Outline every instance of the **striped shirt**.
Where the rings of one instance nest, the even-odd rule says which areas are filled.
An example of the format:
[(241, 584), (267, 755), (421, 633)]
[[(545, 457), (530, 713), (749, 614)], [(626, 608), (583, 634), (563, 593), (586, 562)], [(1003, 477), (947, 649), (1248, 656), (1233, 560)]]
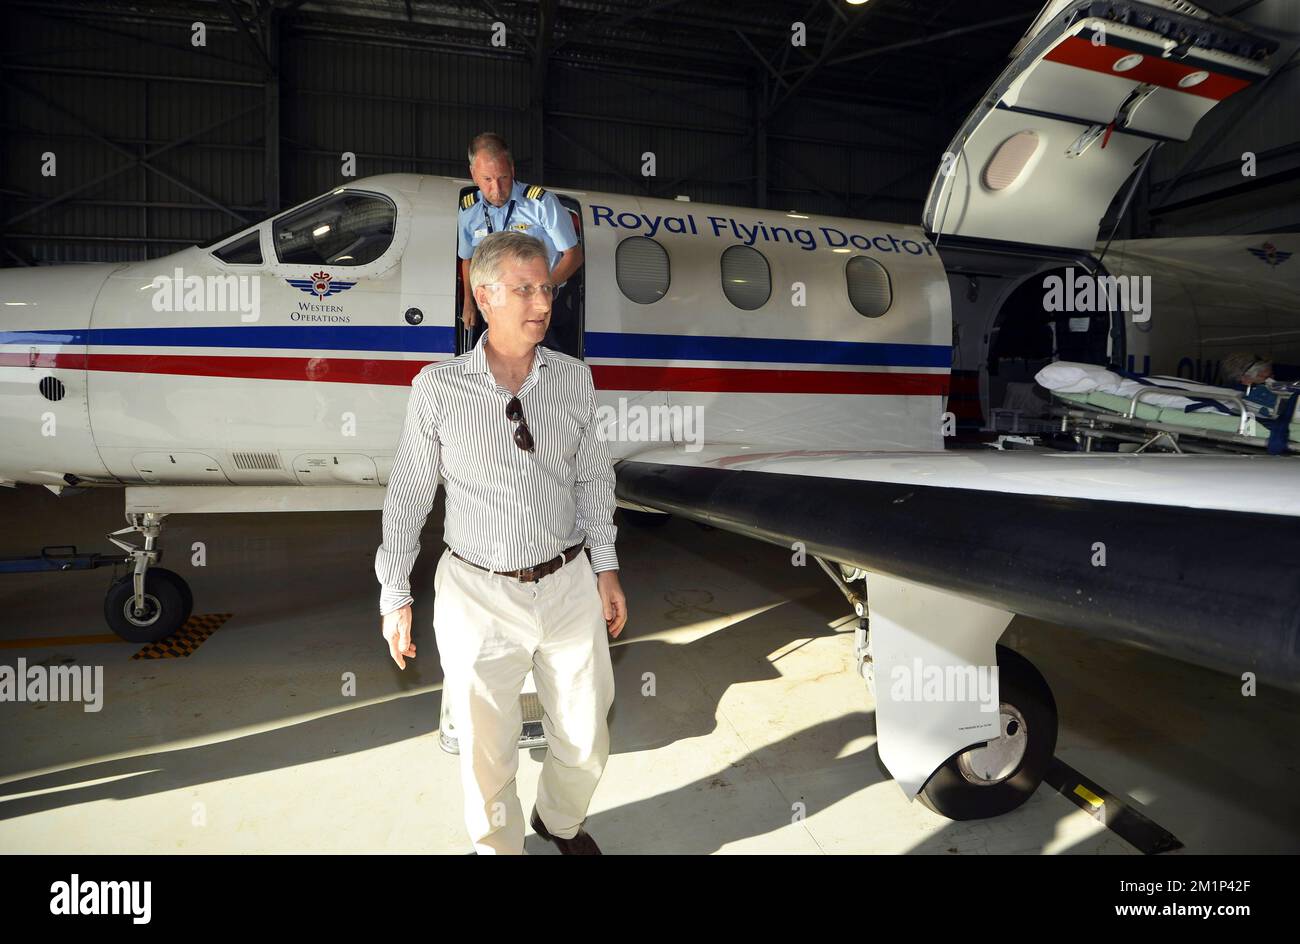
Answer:
[(535, 349), (533, 365), (518, 394), (536, 448), (531, 453), (519, 448), (512, 439), (517, 425), (505, 415), (511, 392), (497, 383), (486, 360), (486, 331), (471, 352), (426, 366), (415, 376), (383, 507), (382, 542), (375, 556), (375, 573), (381, 585), (380, 611), (382, 615), (412, 603), (408, 578), (420, 551), (419, 536), (432, 507), (440, 477), (446, 494), (444, 540), (451, 549), (472, 563), (497, 571), (531, 567), (555, 558), (566, 548), (586, 540), (594, 572), (618, 569), (613, 522), (615, 477), (607, 445), (597, 433), (595, 423), (596, 397), (590, 368), (581, 361), (538, 344)]

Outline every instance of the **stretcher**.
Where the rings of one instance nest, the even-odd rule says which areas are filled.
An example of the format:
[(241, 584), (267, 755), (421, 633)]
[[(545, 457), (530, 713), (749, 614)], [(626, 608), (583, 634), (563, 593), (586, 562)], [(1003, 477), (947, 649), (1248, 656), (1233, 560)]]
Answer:
[(1099, 441), (1137, 446), (1123, 451), (1222, 452), (1300, 454), (1300, 426), (1286, 402), (1295, 396), (1295, 390), (1279, 389), (1278, 417), (1260, 415), (1257, 404), (1246, 399), (1242, 390), (1199, 384), (1182, 378), (1160, 377), (1126, 377), (1093, 365), (1059, 362), (1042, 369), (1035, 379), (1051, 393), (1061, 432), (1074, 437), (1087, 452)]

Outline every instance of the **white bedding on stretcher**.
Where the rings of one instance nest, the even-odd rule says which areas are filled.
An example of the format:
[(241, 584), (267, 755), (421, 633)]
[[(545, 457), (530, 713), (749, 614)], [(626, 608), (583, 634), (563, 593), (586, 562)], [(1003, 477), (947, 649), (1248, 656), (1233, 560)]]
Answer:
[[(1055, 392), (1076, 394), (1098, 392), (1129, 398), (1150, 386), (1121, 376), (1100, 366), (1073, 362), (1060, 361), (1047, 365), (1036, 374), (1035, 380), (1047, 389)], [(1183, 409), (1193, 403), (1192, 399), (1174, 394), (1146, 394), (1140, 402), (1155, 406)], [(1233, 394), (1232, 390), (1223, 390), (1225, 394)]]

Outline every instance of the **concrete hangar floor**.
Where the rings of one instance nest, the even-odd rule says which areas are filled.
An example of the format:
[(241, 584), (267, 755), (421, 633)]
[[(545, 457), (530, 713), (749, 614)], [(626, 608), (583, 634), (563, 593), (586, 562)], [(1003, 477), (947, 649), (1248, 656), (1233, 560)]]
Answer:
[[(610, 719), (612, 751), (586, 825), (607, 853), (1137, 853), (1154, 831), (1192, 853), (1300, 851), (1300, 810), (1293, 798), (1300, 739), (1300, 697), (1265, 689), (1246, 699), (1233, 679), (1018, 616), (1003, 641), (1032, 658), (1052, 685), (1061, 714), (1057, 761), (1109, 791), (1108, 807), (1136, 815), (1146, 840), (1094, 818), (1073, 792), (1044, 783), (1026, 805), (998, 819), (953, 823), (904, 798), (876, 756), (872, 695), (853, 671), (853, 620), (840, 593), (816, 566), (793, 567), (786, 550), (677, 520), (647, 529), (620, 520), (620, 552), (631, 620), (613, 651), (618, 694)], [(109, 570), (0, 578), (0, 664), (104, 666), (101, 711), (70, 702), (0, 703), (0, 852), (470, 852), (462, 822), (458, 758), (439, 749), (440, 670), (432, 630), (432, 581), (441, 531), (440, 507), (429, 520), (414, 578), (417, 659), (403, 674), (392, 664), (379, 633), (372, 559), (379, 537), (379, 513), (177, 516), (168, 520), (165, 566), (181, 570), (195, 592), (195, 618), (214, 631), (185, 657), (134, 658), (142, 648), (109, 636), (101, 613)], [(54, 542), (107, 551), (103, 535), (123, 525), (121, 492), (96, 492), (60, 499), (38, 487), (0, 490), (0, 555), (29, 555)], [(525, 812), (531, 809), (542, 753), (524, 750), (517, 783)], [(196, 540), (206, 544), (207, 567), (189, 567), (189, 549)], [(528, 852), (554, 855), (555, 847), (529, 832)], [(344, 673), (356, 673), (356, 695), (342, 695)], [(646, 672), (655, 673), (657, 695), (641, 694)]]

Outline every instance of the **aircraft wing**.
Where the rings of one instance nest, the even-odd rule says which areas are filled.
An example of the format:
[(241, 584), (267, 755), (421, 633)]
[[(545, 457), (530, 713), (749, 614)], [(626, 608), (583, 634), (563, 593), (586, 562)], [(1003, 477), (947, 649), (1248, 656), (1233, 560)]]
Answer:
[(897, 453), (858, 451), (760, 453), (745, 446), (713, 446), (694, 453), (667, 444), (618, 461), (618, 497), (624, 504), (667, 512), (832, 561), (940, 589), (990, 606), (1084, 630), (1229, 673), (1255, 672), (1261, 681), (1300, 691), (1300, 470), (1288, 459), (1273, 457), (998, 452)]

